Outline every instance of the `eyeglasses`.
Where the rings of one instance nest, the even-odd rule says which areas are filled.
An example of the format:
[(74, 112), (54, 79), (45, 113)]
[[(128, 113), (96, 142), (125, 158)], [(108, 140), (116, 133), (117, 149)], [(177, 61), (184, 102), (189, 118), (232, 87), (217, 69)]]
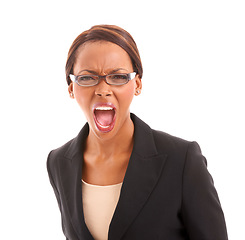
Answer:
[(136, 74), (136, 72), (132, 72), (134, 73), (126, 73), (110, 74), (102, 76), (96, 75), (80, 75), (76, 76), (71, 74), (69, 76), (72, 81), (74, 81), (80, 86), (88, 87), (97, 85), (101, 80), (101, 79), (105, 79), (106, 83), (110, 85), (116, 85), (118, 86), (126, 84), (131, 80), (135, 78)]

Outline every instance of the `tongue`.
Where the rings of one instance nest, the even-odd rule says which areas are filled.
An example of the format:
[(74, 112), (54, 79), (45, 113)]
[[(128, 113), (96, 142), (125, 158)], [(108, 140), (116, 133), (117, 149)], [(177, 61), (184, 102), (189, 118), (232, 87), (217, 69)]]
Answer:
[(108, 126), (112, 123), (114, 115), (114, 111), (112, 110), (96, 110), (95, 112), (95, 116), (100, 125), (104, 126)]

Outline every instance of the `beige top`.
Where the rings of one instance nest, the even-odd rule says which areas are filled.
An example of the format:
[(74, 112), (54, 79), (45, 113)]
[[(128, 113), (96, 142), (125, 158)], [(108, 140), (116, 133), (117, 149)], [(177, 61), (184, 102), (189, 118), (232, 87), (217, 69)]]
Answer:
[(82, 188), (83, 194), (82, 198), (83, 202), (83, 206), (85, 222), (90, 232), (95, 240), (108, 240), (108, 234), (109, 226), (117, 204), (119, 199), (122, 183), (117, 184), (113, 185), (102, 186), (96, 185), (92, 185), (87, 183), (82, 180)]

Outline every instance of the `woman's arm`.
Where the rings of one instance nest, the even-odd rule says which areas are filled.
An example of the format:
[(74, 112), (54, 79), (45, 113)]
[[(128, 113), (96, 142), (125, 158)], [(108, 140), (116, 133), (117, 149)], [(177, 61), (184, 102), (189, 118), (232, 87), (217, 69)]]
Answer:
[(213, 183), (213, 180), (207, 169), (207, 163), (205, 157), (202, 156), (200, 148), (197, 143), (194, 142), (189, 144), (189, 146), (186, 157), (185, 165), (183, 173), (182, 212), (183, 221), (188, 232), (190, 240), (228, 240), (226, 226), (224, 216), (219, 200), (218, 196)]
[(54, 192), (59, 206), (60, 212), (61, 210), (61, 204), (59, 194), (56, 186), (53, 179), (50, 167), (50, 158), (52, 151), (51, 151), (48, 156), (47, 163), (47, 169), (51, 185), (52, 185)]
[[(62, 217), (62, 213), (61, 204), (59, 193), (57, 188), (53, 179), (52, 173), (50, 165), (50, 158), (52, 151), (51, 151), (48, 156), (47, 163), (47, 169), (51, 185), (52, 185), (54, 191), (58, 204), (61, 214), (61, 218)], [(65, 228), (63, 220), (63, 217), (62, 220), (62, 229), (65, 234)], [(69, 240), (67, 237), (66, 240)]]

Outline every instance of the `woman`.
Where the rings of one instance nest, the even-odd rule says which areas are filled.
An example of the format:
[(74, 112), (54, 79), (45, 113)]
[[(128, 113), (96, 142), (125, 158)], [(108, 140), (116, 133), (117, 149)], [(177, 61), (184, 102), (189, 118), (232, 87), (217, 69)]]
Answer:
[(152, 129), (135, 115), (130, 113), (130, 105), (134, 97), (141, 93), (142, 85), (141, 80), (143, 71), (137, 46), (129, 33), (119, 27), (107, 25), (98, 25), (84, 32), (77, 37), (70, 48), (66, 65), (66, 75), (70, 97), (75, 99), (83, 111), (88, 122), (76, 137), (58, 149), (51, 151), (48, 157), (47, 166), (50, 179), (61, 211), (63, 232), (68, 240), (103, 240), (107, 239), (116, 240), (152, 240), (156, 239), (179, 240), (226, 240), (227, 236), (224, 217), (212, 179), (206, 168), (206, 162), (197, 143), (186, 141)]

